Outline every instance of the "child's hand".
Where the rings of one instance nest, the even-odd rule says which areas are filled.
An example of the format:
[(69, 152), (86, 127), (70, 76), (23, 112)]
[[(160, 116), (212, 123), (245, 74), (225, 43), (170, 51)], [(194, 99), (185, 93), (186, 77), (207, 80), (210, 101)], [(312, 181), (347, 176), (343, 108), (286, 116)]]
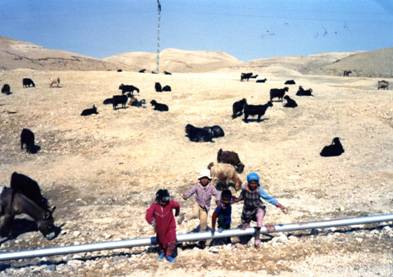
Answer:
[(284, 206), (282, 204), (278, 203), (277, 206), (284, 214), (287, 214), (288, 213), (288, 209)]
[(284, 214), (288, 214), (288, 209), (284, 206), (283, 206), (280, 208), (281, 210)]

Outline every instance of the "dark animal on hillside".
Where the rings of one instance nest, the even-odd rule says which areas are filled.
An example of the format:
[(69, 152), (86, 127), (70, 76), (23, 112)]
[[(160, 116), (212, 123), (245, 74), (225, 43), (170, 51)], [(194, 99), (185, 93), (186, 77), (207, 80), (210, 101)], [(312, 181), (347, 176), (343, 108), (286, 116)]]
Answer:
[(2, 93), (8, 95), (12, 94), (11, 89), (9, 84), (4, 84), (1, 90)]
[(351, 75), (352, 73), (352, 71), (350, 70), (344, 70), (343, 75), (345, 77), (347, 77)]
[(162, 89), (163, 92), (171, 92), (171, 87), (169, 85), (165, 85)]
[(106, 98), (103, 102), (104, 105), (112, 105), (113, 103), (113, 98)]
[(117, 72), (122, 72), (124, 70), (120, 69), (117, 69)]
[(211, 129), (209, 127), (208, 129), (200, 128), (194, 126), (190, 124), (187, 124), (185, 127), (186, 136), (188, 137), (190, 141), (197, 142), (213, 142), (213, 133)]
[(144, 99), (139, 100), (135, 99), (134, 101), (130, 102), (130, 106), (139, 107), (144, 107), (145, 109), (146, 100)]
[(244, 164), (241, 162), (239, 157), (237, 153), (232, 151), (224, 151), (221, 149), (220, 148), (217, 154), (217, 162), (220, 163), (225, 163), (233, 165), (238, 173), (242, 173), (244, 169)]
[(298, 96), (313, 96), (312, 93), (313, 90), (311, 88), (307, 90), (304, 90), (302, 86), (299, 86), (299, 88), (296, 94)]
[(98, 113), (97, 109), (95, 105), (94, 104), (92, 108), (88, 108), (83, 110), (80, 115), (83, 116), (88, 116), (94, 114), (98, 114)]
[(380, 80), (379, 82), (378, 80), (378, 84), (377, 86), (378, 90), (381, 89), (389, 89), (389, 82), (384, 80)]
[(158, 82), (156, 82), (155, 85), (155, 91), (158, 92), (162, 92), (162, 87), (160, 83)]
[(42, 208), (33, 201), (21, 193), (15, 192), (12, 188), (4, 187), (0, 195), (0, 215), (3, 219), (0, 225), (0, 236), (5, 237), (12, 238), (14, 230), (13, 223), (16, 215), (22, 214), (26, 214), (32, 218), (35, 222), (39, 231), (49, 240), (54, 239), (60, 232), (61, 227), (56, 227), (54, 223), (53, 213), (55, 209), (50, 210)]
[(172, 73), (167, 71), (164, 71), (164, 74), (167, 75), (172, 75)]
[(139, 88), (136, 87), (132, 85), (126, 85), (122, 84), (119, 86), (119, 90), (123, 91), (122, 92), (122, 94), (124, 94), (128, 92), (132, 94), (133, 94), (134, 90), (135, 91), (139, 93)]
[(260, 79), (256, 80), (256, 83), (265, 83), (267, 80), (267, 78), (263, 79)]
[(287, 108), (294, 108), (298, 106), (295, 100), (294, 100), (287, 95), (285, 95), (284, 98), (286, 101), (286, 102), (283, 106)]
[(151, 104), (154, 108), (154, 110), (161, 111), (169, 111), (169, 109), (167, 105), (165, 104), (159, 103), (155, 100), (153, 100), (150, 102)]
[(210, 129), (212, 133), (214, 139), (215, 138), (221, 137), (225, 136), (225, 133), (223, 129), (219, 125), (215, 125), (213, 126), (206, 126), (202, 128), (206, 129)]
[(32, 79), (28, 78), (23, 78), (22, 82), (23, 84), (23, 86), (24, 88), (29, 87), (35, 87), (35, 84)]
[(257, 119), (258, 123), (261, 119), (261, 118), (265, 113), (268, 108), (273, 106), (272, 101), (268, 101), (266, 104), (262, 105), (250, 105), (246, 104), (244, 110), (244, 120), (247, 124), (248, 120), (248, 117), (251, 116), (257, 115), (258, 117)]
[(233, 103), (232, 108), (233, 111), (232, 116), (233, 119), (237, 117), (242, 115), (243, 113), (244, 107), (247, 103), (246, 99), (244, 98), (240, 100)]
[(283, 84), (288, 85), (295, 85), (296, 84), (294, 80), (288, 80)]
[(159, 73), (155, 71), (151, 71), (152, 74), (157, 74)]
[(273, 99), (273, 98), (277, 98), (282, 101), (283, 98), (285, 94), (289, 90), (288, 87), (285, 87), (281, 89), (273, 88), (270, 90), (270, 101), (274, 100)]
[(248, 82), (250, 78), (256, 78), (259, 76), (257, 75), (253, 75), (253, 73), (251, 72), (247, 73), (241, 73), (241, 76), (240, 81), (247, 80)]
[(21, 133), (20, 138), (21, 149), (23, 150), (25, 145), (26, 151), (27, 152), (33, 154), (37, 153), (40, 149), (40, 146), (36, 145), (35, 144), (35, 136), (33, 132), (30, 129), (24, 128)]
[(336, 137), (332, 140), (332, 144), (324, 147), (323, 148), (320, 153), (320, 157), (321, 156), (325, 157), (338, 156), (345, 152), (343, 147), (338, 137)]
[(141, 73), (145, 73), (146, 71), (146, 69), (142, 69), (137, 72)]
[(112, 102), (113, 110), (116, 110), (118, 105), (121, 105), (122, 108), (126, 108), (126, 106), (128, 99), (130, 96), (130, 94), (126, 95), (114, 95), (112, 98)]
[(48, 200), (41, 194), (41, 190), (37, 182), (26, 175), (15, 172), (13, 172), (11, 176), (10, 185), (10, 186), (14, 191), (14, 192), (23, 194), (38, 205), (44, 209), (50, 210), (49, 209)]

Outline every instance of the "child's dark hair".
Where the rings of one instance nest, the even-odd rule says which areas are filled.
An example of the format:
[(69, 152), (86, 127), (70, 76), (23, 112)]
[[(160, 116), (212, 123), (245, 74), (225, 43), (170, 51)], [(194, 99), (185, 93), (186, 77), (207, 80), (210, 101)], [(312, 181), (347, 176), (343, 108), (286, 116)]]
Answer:
[(156, 192), (156, 196), (155, 200), (158, 202), (168, 202), (170, 201), (170, 197), (169, 193), (167, 189), (160, 189)]
[(228, 189), (226, 189), (222, 191), (221, 196), (221, 200), (223, 201), (227, 201), (227, 202), (231, 201), (232, 197), (232, 194), (230, 190)]

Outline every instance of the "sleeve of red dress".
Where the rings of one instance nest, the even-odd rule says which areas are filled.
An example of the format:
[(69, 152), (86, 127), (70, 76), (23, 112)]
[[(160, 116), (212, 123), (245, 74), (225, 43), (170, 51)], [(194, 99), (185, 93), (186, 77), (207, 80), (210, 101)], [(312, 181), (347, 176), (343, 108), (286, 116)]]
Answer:
[(154, 212), (155, 206), (153, 203), (146, 211), (146, 215), (145, 217), (146, 221), (150, 224), (152, 224), (152, 223), (154, 219)]

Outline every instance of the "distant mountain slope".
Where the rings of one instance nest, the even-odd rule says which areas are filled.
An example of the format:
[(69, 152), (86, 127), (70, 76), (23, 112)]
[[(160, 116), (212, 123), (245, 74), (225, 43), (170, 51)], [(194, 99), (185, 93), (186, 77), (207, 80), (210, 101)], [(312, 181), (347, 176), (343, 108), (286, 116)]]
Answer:
[(27, 42), (19, 41), (3, 37), (0, 37), (0, 69), (7, 69), (26, 68), (42, 70), (101, 70), (116, 69), (118, 66), (111, 63), (85, 56), (80, 55), (75, 53), (58, 50), (47, 49), (37, 45)]
[(262, 59), (253, 60), (246, 63), (245, 62), (245, 66), (251, 68), (262, 68), (278, 66), (287, 68), (287, 70), (292, 70), (297, 71), (300, 73), (308, 73), (317, 69), (333, 63), (340, 59), (341, 59), (353, 54), (353, 52), (328, 52), (330, 53), (315, 54), (317, 55), (301, 56), (277, 57)]
[(320, 73), (332, 75), (342, 75), (344, 70), (350, 70), (353, 72), (353, 76), (378, 77), (393, 77), (393, 48), (386, 48), (374, 51), (358, 53), (349, 56), (344, 58), (340, 59), (333, 63), (325, 66), (319, 69), (316, 68), (310, 71), (316, 73)]
[[(221, 68), (240, 65), (242, 62), (236, 58), (224, 52), (204, 51), (192, 51), (176, 49), (165, 49), (160, 54), (160, 69), (161, 71), (165, 70), (173, 72), (203, 72), (212, 71)], [(102, 60), (111, 62), (124, 64), (136, 71), (142, 69), (147, 69), (148, 71), (152, 71), (156, 69), (156, 54), (151, 52), (129, 52), (105, 58)]]

